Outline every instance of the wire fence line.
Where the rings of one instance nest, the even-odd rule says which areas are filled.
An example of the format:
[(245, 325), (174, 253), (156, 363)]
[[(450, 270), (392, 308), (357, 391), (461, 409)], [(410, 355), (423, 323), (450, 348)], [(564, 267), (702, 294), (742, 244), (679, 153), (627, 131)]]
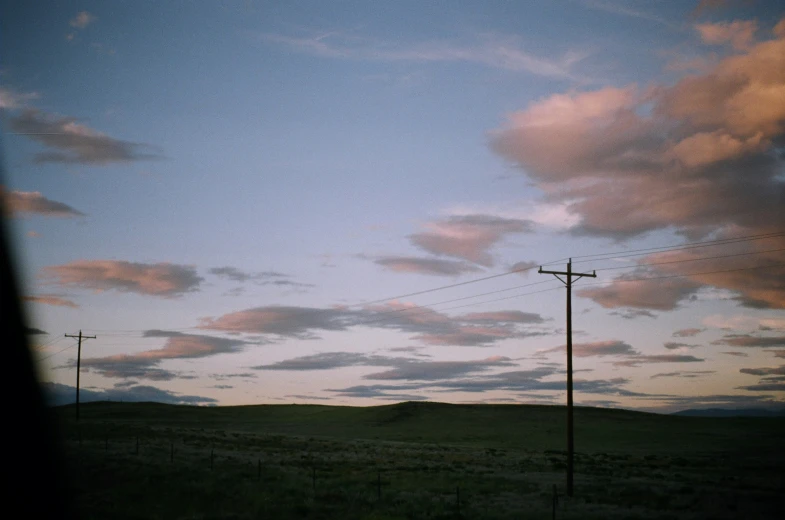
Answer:
[[(751, 466), (748, 460), (729, 457), (722, 446), (699, 445), (705, 449), (659, 444), (644, 451), (607, 442), (590, 449), (611, 451), (575, 452), (575, 497), (563, 496), (567, 454), (546, 440), (559, 431), (559, 425), (546, 426), (541, 437), (495, 448), (464, 431), (460, 445), (429, 441), (377, 439), (366, 432), (364, 437), (317, 437), (285, 432), (288, 426), (281, 422), (278, 433), (244, 430), (241, 417), (231, 428), (219, 427), (213, 421), (137, 423), (136, 419), (68, 422), (64, 442), (77, 477), (93, 478), (83, 495), (95, 508), (105, 504), (128, 508), (142, 518), (169, 500), (169, 517), (208, 518), (202, 508), (215, 506), (222, 517), (251, 518), (413, 518), (445, 519), (454, 517), (501, 520), (517, 518), (694, 518), (698, 517), (727, 518), (729, 512), (744, 511), (747, 518), (770, 518), (785, 505), (777, 484), (781, 468), (770, 452), (779, 436), (770, 437), (757, 455), (757, 465)], [(182, 513), (182, 500), (192, 505), (193, 497), (200, 497), (189, 516)], [(113, 509), (99, 511), (94, 517), (113, 517)], [(148, 510), (135, 501), (147, 496)], [(757, 486), (744, 483), (753, 478)]]
[[(230, 439), (221, 439), (216, 435), (207, 440), (173, 436), (125, 435), (107, 431), (102, 434), (81, 435), (77, 432), (66, 440), (70, 452), (77, 465), (84, 464), (135, 466), (151, 471), (185, 470), (191, 479), (222, 475), (238, 482), (257, 482), (263, 486), (286, 486), (297, 488), (302, 498), (314, 501), (329, 501), (335, 494), (350, 495), (367, 504), (395, 503), (419, 495), (427, 495), (429, 500), (449, 512), (460, 516), (478, 508), (487, 511), (494, 506), (494, 492), (486, 485), (480, 490), (477, 481), (494, 480), (489, 471), (477, 472), (461, 463), (463, 448), (447, 446), (425, 446), (437, 454), (426, 460), (414, 455), (399, 460), (370, 440), (336, 453), (322, 445), (312, 451), (285, 448), (277, 451), (269, 446), (252, 449), (244, 442), (239, 446)], [(556, 504), (552, 494), (563, 479), (564, 452), (549, 450), (542, 462), (535, 464), (526, 456), (512, 464), (518, 475), (511, 479), (522, 503), (536, 502), (536, 508), (541, 509)], [(476, 449), (484, 457), (492, 459), (504, 456), (504, 452), (493, 449)], [(283, 435), (267, 435), (265, 440), (274, 446), (279, 439), (289, 439)], [(452, 462), (440, 460), (439, 452), (455, 458)], [(514, 487), (502, 490), (509, 495), (516, 494)], [(538, 483), (523, 478), (527, 474)]]

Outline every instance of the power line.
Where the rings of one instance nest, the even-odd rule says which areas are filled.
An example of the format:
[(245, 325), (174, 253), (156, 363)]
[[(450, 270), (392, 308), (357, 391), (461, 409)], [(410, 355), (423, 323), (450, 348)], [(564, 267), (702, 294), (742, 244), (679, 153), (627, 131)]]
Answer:
[(369, 305), (407, 297), (415, 296), (437, 291), (475, 283), (510, 275), (511, 274), (526, 272), (537, 266), (531, 266), (521, 269), (511, 270), (506, 272), (488, 276), (474, 279), (467, 281), (438, 287), (421, 291), (375, 300), (368, 302), (362, 302), (361, 304), (357, 304), (354, 306), (365, 305)]
[[(642, 277), (623, 279), (615, 279), (610, 283), (621, 283), (650, 280), (657, 280), (679, 278), (694, 276), (733, 272), (764, 268), (781, 267), (785, 266), (785, 262), (780, 264), (773, 264), (756, 266), (745, 268), (740, 268), (689, 273), (661, 276)], [(509, 300), (523, 297), (562, 289), (562, 287), (552, 287), (543, 290), (527, 292), (510, 296), (449, 307), (444, 309), (440, 309), (440, 312)], [(543, 282), (539, 282), (518, 287), (496, 291), (434, 303), (429, 305), (438, 305), (500, 292), (538, 284)], [(433, 312), (432, 308), (421, 306), (417, 306), (404, 309), (398, 309), (384, 314), (392, 314), (400, 312), (412, 312), (416, 313), (429, 312)], [(354, 325), (362, 325), (382, 321), (389, 317), (377, 317), (371, 320), (351, 324)], [(54, 356), (76, 345), (70, 345), (66, 348), (40, 359), (39, 362)], [(585, 286), (600, 285), (604, 283), (590, 283), (582, 284)]]
[[(102, 336), (129, 337), (134, 337), (135, 334), (149, 330), (160, 330), (158, 329), (148, 327), (143, 329), (82, 329), (86, 332), (100, 332)], [(166, 331), (175, 331), (177, 332), (187, 330), (202, 330), (198, 327), (178, 327), (174, 328), (170, 327), (166, 327)]]
[(442, 309), (442, 311), (449, 310), (453, 310), (459, 308), (463, 308), (476, 305), (479, 305), (512, 299), (530, 295), (542, 293), (562, 289), (562, 287), (553, 287), (547, 289), (525, 293), (502, 298), (498, 298), (481, 302), (475, 302), (470, 304), (466, 304), (458, 306), (450, 307), (446, 309)]
[[(740, 271), (769, 267), (774, 267), (785, 266), (785, 263), (744, 268), (681, 274), (664, 276), (632, 278), (630, 279), (616, 279), (610, 282), (611, 283), (676, 278), (701, 275)], [(388, 315), (406, 312), (421, 312), (432, 311), (431, 306), (449, 303), (481, 296), (548, 282), (538, 282), (508, 289), (486, 293), (429, 304), (429, 306), (421, 306), (409, 307), (383, 313)], [(518, 294), (506, 297), (498, 298), (440, 309), (440, 311), (445, 311), (508, 300), (541, 293), (562, 289), (562, 287), (552, 287), (546, 289)], [(361, 325), (378, 321), (383, 321), (384, 317), (377, 315), (371, 320), (353, 323), (352, 325)], [(584, 283), (582, 286), (609, 284), (608, 282)]]
[(531, 286), (543, 284), (552, 282), (550, 279), (545, 281), (541, 281), (503, 289), (476, 294), (474, 295), (447, 300), (423, 305), (430, 307), (463, 300), (505, 292)]
[[(608, 284), (648, 280), (653, 280), (675, 278), (694, 276), (713, 274), (732, 272), (765, 268), (780, 267), (785, 266), (785, 263), (776, 264), (762, 265), (745, 268), (741, 268), (703, 272), (690, 273), (671, 275), (650, 277), (632, 278), (618, 278), (613, 280)], [(602, 282), (597, 282), (591, 283), (592, 282), (584, 284), (584, 286), (591, 285), (599, 285), (604, 283)]]
[[(723, 239), (690, 243), (681, 245), (639, 249), (625, 252), (616, 252), (577, 256), (573, 258), (595, 258), (599, 260), (608, 260), (633, 256), (640, 256), (654, 251), (661, 252), (675, 251), (701, 247), (705, 247), (772, 238), (785, 235), (785, 233), (768, 233), (728, 239)], [(397, 299), (420, 295), (488, 280), (532, 270), (533, 267), (518, 269), (457, 283), (356, 304), (352, 306), (365, 306)], [(538, 284), (542, 282), (535, 283), (462, 297), (420, 306), (391, 310), (384, 313), (391, 315), (409, 312), (444, 304), (512, 290)], [(640, 264), (633, 266), (602, 268), (596, 270), (609, 270), (701, 260), (780, 251), (785, 249), (776, 249), (754, 253), (744, 253), (658, 263)], [(119, 337), (131, 337), (147, 329), (85, 329), (91, 332), (102, 332), (102, 335), (111, 335)], [(639, 281), (649, 279), (660, 279), (726, 272), (731, 272), (735, 270), (725, 270), (679, 275), (671, 275), (663, 277), (652, 277), (629, 279), (617, 279), (613, 281)], [(515, 298), (536, 293), (526, 293), (519, 295), (463, 305), (442, 310), (478, 305)], [(169, 331), (195, 331), (204, 330), (199, 327), (182, 327), (178, 328), (165, 328)], [(557, 260), (541, 264), (542, 266), (551, 265), (562, 260)], [(583, 285), (597, 285), (591, 283)]]
[[(381, 312), (376, 314), (370, 319), (354, 323), (354, 325), (364, 325), (384, 321), (395, 314), (412, 313), (437, 312), (432, 309), (433, 306), (489, 295), (539, 284), (552, 282), (549, 280), (505, 289), (483, 293), (475, 295), (447, 300), (440, 302), (422, 305), (417, 305), (410, 307)], [(553, 290), (553, 287), (544, 291), (538, 291), (516, 295), (510, 297), (500, 298), (483, 302), (475, 302), (468, 304), (450, 307), (445, 309), (440, 309), (440, 311), (450, 310), (499, 301), (516, 298), (526, 295)]]
[[(586, 255), (571, 257), (576, 258), (613, 257), (604, 259), (622, 258), (628, 256), (639, 256), (634, 253), (647, 252), (663, 252), (727, 244), (785, 236), (785, 232), (768, 233), (734, 238), (695, 242), (684, 244), (675, 244), (671, 246), (665, 246), (624, 251)], [(532, 266), (465, 281), (424, 290), (360, 303), (353, 306), (367, 305), (420, 295), (470, 284), (528, 271), (536, 266)], [(552, 265), (569, 259), (563, 258), (543, 263), (538, 265), (545, 266)], [(576, 264), (585, 262), (572, 262)]]
[(768, 250), (749, 252), (726, 255), (722, 255), (676, 260), (650, 263), (638, 264), (627, 266), (623, 266), (600, 268), (594, 269), (598, 271), (626, 269), (649, 266), (663, 265), (677, 263), (689, 262), (714, 259), (718, 259), (742, 256), (768, 253), (775, 252), (785, 251), (785, 248), (780, 248)]
[[(37, 360), (39, 363), (57, 355), (63, 352), (76, 346), (75, 342), (74, 344), (69, 345), (62, 349), (56, 352), (46, 356), (42, 357)], [(61, 339), (63, 338), (58, 338)]]
[[(673, 275), (624, 279), (616, 279), (609, 282), (591, 282), (582, 284), (582, 286), (599, 285), (607, 285), (618, 282), (627, 282), (676, 278), (739, 271), (749, 270), (768, 267), (774, 267), (785, 266), (785, 263), (743, 268), (712, 271), (704, 272), (688, 273)], [(441, 309), (440, 311), (445, 311), (508, 300), (541, 293), (562, 289), (562, 287), (553, 287), (547, 289), (519, 294), (507, 297), (499, 298)], [(431, 311), (430, 307), (422, 306), (416, 306), (389, 312), (388, 314), (400, 312), (420, 312)], [(445, 301), (429, 305), (436, 305), (479, 296), (480, 295), (476, 295), (457, 299)], [(360, 325), (383, 320), (372, 320), (368, 322), (357, 323)], [(489, 294), (502, 291), (494, 291), (492, 292), (483, 294)]]
[(48, 341), (47, 342), (37, 346), (37, 348), (45, 348), (49, 346), (53, 345), (63, 339), (63, 337), (58, 336), (54, 337), (53, 337)]
[[(594, 258), (597, 260), (609, 260), (634, 256), (641, 256), (648, 254), (659, 252), (668, 252), (695, 248), (716, 246), (749, 241), (762, 240), (781, 236), (785, 236), (785, 232), (778, 232), (727, 239), (722, 239), (710, 241), (696, 242), (672, 246), (666, 246), (614, 252), (578, 256), (573, 258)], [(582, 261), (573, 263), (585, 263), (588, 261)], [(541, 264), (544, 265), (551, 265), (551, 263)], [(609, 257), (607, 258), (595, 258), (597, 257)]]
[[(419, 313), (432, 311), (431, 307), (497, 293), (550, 282), (544, 281), (494, 291), (422, 305), (387, 311), (378, 314), (367, 320), (355, 322), (351, 325), (361, 325), (384, 321), (388, 316), (405, 313)], [(638, 281), (668, 279), (749, 270), (767, 267), (785, 266), (785, 263), (744, 268), (679, 274), (672, 275), (628, 278), (619, 278), (606, 282), (591, 282), (582, 284), (583, 286), (604, 285), (609, 285), (617, 282), (621, 283)], [(561, 287), (553, 287), (547, 289), (498, 298), (440, 309), (441, 312), (445, 311), (508, 300), (551, 291), (561, 289)]]

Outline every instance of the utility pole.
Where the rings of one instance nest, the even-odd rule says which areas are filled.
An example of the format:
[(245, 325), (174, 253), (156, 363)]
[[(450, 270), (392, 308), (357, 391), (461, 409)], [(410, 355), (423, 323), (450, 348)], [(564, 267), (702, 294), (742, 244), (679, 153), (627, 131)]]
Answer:
[(83, 336), (81, 329), (78, 335), (73, 335), (65, 334), (65, 337), (78, 338), (78, 354), (77, 363), (76, 386), (76, 420), (79, 421), (79, 406), (80, 402), (79, 398), (80, 378), (81, 345), (83, 339), (96, 339), (96, 336)]
[[(571, 291), (573, 278), (576, 280), (582, 277), (596, 277), (596, 273), (594, 270), (591, 274), (585, 273), (576, 273), (572, 271), (571, 259), (568, 260), (566, 272), (550, 271), (544, 271), (541, 265), (537, 273), (544, 274), (551, 274), (565, 284), (567, 291), (567, 304), (566, 308), (567, 332), (567, 344), (566, 348), (567, 352), (567, 441), (568, 452), (567, 471), (567, 496), (573, 497), (574, 440), (573, 417), (573, 380), (572, 357), (572, 322)], [(561, 277), (565, 276), (566, 280)]]

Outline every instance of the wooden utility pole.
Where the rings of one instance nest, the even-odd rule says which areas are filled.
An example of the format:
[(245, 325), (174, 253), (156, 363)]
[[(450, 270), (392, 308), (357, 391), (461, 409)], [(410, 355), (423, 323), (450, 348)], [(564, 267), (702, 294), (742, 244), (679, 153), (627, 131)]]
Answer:
[[(567, 291), (567, 305), (566, 309), (567, 331), (567, 344), (566, 348), (567, 352), (567, 432), (568, 437), (567, 442), (568, 451), (567, 472), (567, 496), (573, 497), (574, 440), (573, 417), (573, 380), (572, 357), (572, 324), (571, 291), (573, 278), (576, 280), (582, 277), (596, 277), (596, 273), (594, 270), (591, 274), (585, 273), (576, 273), (572, 271), (571, 264), (571, 259), (569, 259), (566, 272), (550, 271), (544, 271), (541, 265), (537, 273), (544, 274), (551, 274), (565, 284)], [(561, 277), (565, 276), (566, 280)]]
[(78, 335), (73, 335), (65, 334), (65, 337), (78, 338), (78, 355), (77, 362), (76, 385), (76, 419), (78, 422), (80, 417), (79, 410), (80, 400), (79, 396), (80, 382), (80, 372), (81, 350), (82, 339), (96, 339), (96, 336), (83, 336), (81, 329)]

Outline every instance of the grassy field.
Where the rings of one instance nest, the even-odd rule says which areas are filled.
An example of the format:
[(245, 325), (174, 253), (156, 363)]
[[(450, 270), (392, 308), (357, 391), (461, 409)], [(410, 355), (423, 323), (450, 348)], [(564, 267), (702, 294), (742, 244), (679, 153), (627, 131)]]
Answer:
[[(459, 405), (413, 402), (365, 408), (306, 405), (272, 405), (229, 407), (195, 407), (142, 403), (91, 403), (82, 406), (80, 423), (76, 425), (73, 406), (58, 408), (75, 493), (83, 518), (239, 519), (254, 518), (373, 519), (466, 518), (508, 519), (553, 518), (553, 487), (564, 493), (566, 424), (564, 407), (516, 405)], [(582, 519), (785, 518), (785, 418), (695, 418), (580, 407), (575, 410), (575, 497), (558, 496), (556, 517)]]

